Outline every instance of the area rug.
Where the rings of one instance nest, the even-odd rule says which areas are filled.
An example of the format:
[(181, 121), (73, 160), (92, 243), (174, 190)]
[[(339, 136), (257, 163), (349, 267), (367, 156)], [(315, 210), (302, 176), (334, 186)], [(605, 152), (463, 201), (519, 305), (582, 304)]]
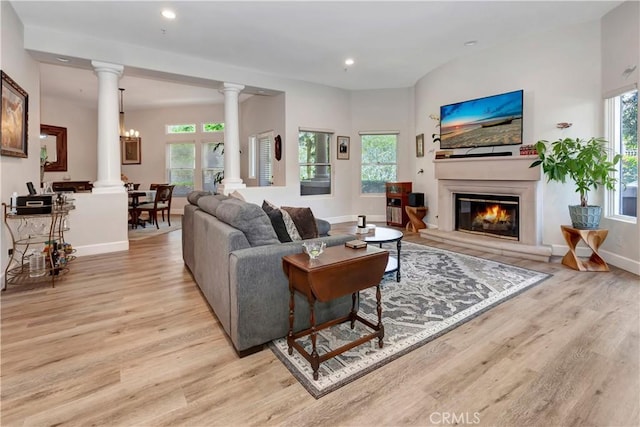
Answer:
[(145, 227), (140, 226), (134, 229), (129, 228), (128, 233), (128, 237), (129, 241), (134, 241), (141, 240), (167, 233), (173, 231), (182, 229), (181, 228), (182, 219), (180, 215), (171, 215), (171, 226), (169, 226), (167, 221), (162, 221), (161, 216), (159, 222), (159, 229), (153, 224), (147, 223)]
[[(548, 274), (432, 247), (403, 242), (401, 254), (401, 282), (396, 282), (395, 273), (386, 274), (382, 282), (382, 321), (385, 329), (384, 348), (378, 348), (377, 339), (368, 342), (320, 364), (319, 380), (313, 380), (310, 364), (295, 349), (292, 356), (288, 355), (286, 338), (273, 341), (269, 347), (312, 396), (318, 398), (427, 343), (508, 299), (548, 278)], [(371, 331), (357, 322), (355, 329), (351, 330), (348, 322), (322, 330), (318, 333), (317, 348), (321, 355)], [(377, 320), (375, 304), (375, 287), (361, 292), (359, 314), (375, 324)], [(297, 342), (303, 343), (310, 354), (311, 343), (308, 337)], [(395, 252), (395, 245), (386, 247), (393, 256)]]

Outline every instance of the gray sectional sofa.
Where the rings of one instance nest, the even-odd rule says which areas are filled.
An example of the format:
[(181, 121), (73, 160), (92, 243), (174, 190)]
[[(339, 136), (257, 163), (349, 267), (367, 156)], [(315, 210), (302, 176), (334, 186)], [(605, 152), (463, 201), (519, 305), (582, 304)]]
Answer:
[[(240, 356), (251, 353), (262, 345), (274, 339), (286, 336), (288, 329), (289, 298), (288, 281), (282, 269), (282, 256), (302, 252), (302, 241), (280, 243), (267, 214), (258, 205), (219, 195), (205, 195), (193, 192), (189, 196), (182, 220), (182, 245), (184, 261), (202, 292)], [(318, 323), (345, 315), (350, 310), (351, 298), (347, 297), (330, 302), (316, 304), (316, 318)], [(300, 295), (296, 295), (295, 331), (309, 328), (309, 315), (308, 304)], [(318, 237), (329, 246), (340, 245), (354, 237), (347, 235)], [(326, 221), (317, 220), (322, 231), (327, 231), (330, 226)]]

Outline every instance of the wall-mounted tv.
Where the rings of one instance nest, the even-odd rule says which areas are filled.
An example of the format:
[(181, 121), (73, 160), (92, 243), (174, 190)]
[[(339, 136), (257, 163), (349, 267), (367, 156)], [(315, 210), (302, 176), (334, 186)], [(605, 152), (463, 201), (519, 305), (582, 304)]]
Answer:
[(440, 149), (468, 148), (522, 144), (523, 129), (522, 125), (523, 103), (523, 89), (497, 95), (441, 106), (440, 111)]

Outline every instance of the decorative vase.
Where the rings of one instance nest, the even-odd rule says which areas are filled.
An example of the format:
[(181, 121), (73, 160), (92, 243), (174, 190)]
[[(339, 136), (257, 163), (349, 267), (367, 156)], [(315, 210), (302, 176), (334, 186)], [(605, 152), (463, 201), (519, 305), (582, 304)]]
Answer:
[(601, 206), (597, 206), (591, 205), (584, 207), (580, 205), (568, 206), (573, 228), (580, 229), (598, 229), (599, 227), (602, 211)]

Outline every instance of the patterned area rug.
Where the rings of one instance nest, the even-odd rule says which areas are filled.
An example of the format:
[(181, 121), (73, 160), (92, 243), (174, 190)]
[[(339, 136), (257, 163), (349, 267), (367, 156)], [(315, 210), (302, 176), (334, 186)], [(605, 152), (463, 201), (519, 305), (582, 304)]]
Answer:
[[(394, 273), (386, 274), (382, 282), (382, 320), (385, 330), (384, 347), (380, 350), (375, 339), (320, 364), (319, 379), (314, 382), (310, 365), (295, 349), (292, 356), (288, 355), (286, 337), (270, 343), (271, 349), (308, 391), (316, 398), (323, 396), (455, 328), (487, 310), (550, 277), (550, 275), (493, 261), (426, 246), (403, 242), (401, 254), (401, 283), (396, 282)], [(357, 322), (354, 330), (350, 330), (348, 322), (318, 332), (317, 347), (319, 354), (325, 353), (370, 332), (365, 326)], [(377, 320), (375, 305), (375, 287), (360, 292), (360, 305), (359, 314), (375, 324)], [(310, 354), (310, 338), (299, 340)], [(394, 256), (396, 245), (386, 247)]]

